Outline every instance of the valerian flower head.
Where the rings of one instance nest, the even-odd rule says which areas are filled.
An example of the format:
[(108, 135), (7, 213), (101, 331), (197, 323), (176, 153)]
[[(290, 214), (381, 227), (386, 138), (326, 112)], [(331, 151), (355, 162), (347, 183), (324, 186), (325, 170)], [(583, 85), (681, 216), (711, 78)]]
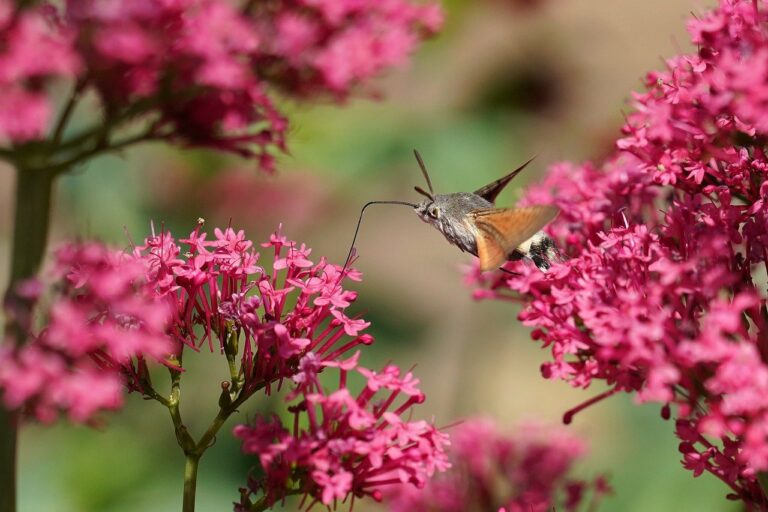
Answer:
[(204, 345), (231, 358), (239, 356), (242, 384), (246, 392), (264, 388), (270, 393), (273, 383), (296, 375), (301, 357), (310, 352), (322, 362), (334, 361), (359, 346), (372, 343), (373, 338), (363, 331), (370, 323), (348, 317), (345, 311), (357, 294), (342, 287), (343, 279), (360, 281), (360, 272), (328, 263), (323, 257), (317, 264), (310, 260), (311, 249), (289, 240), (278, 230), (261, 246), (272, 251), (271, 274), (259, 264), (260, 255), (242, 230), (216, 228), (210, 241), (201, 224), (186, 239), (178, 241), (187, 247), (183, 251), (169, 232), (154, 235), (134, 249), (134, 255), (146, 262), (152, 280), (158, 283), (157, 292), (172, 306), (173, 318), (170, 334), (177, 345), (197, 350)]
[[(553, 265), (547, 274), (518, 263), (508, 266), (520, 275), (471, 273), (470, 281), (483, 286), (477, 297), (509, 298), (510, 293), (525, 303), (519, 319), (534, 328), (533, 336), (551, 350), (552, 359), (541, 367), (546, 378), (563, 378), (575, 386), (586, 387), (596, 379), (609, 383), (612, 390), (586, 402), (585, 406), (618, 391), (634, 393), (638, 401), (660, 402), (664, 418), (675, 412), (683, 464), (697, 475), (706, 470), (724, 481), (749, 508), (763, 508), (768, 500), (757, 482), (756, 473), (768, 470), (768, 402), (765, 398), (768, 373), (765, 312), (768, 299), (758, 271), (768, 264), (768, 214), (766, 210), (768, 162), (764, 142), (768, 132), (768, 102), (764, 102), (768, 73), (768, 6), (765, 1), (722, 0), (717, 8), (691, 21), (688, 26), (699, 52), (668, 59), (666, 70), (649, 74), (646, 92), (634, 95), (636, 110), (629, 115), (616, 155), (600, 166), (563, 164), (555, 166), (542, 184), (529, 191), (527, 202), (559, 205), (563, 214), (548, 228), (570, 259)], [(581, 406), (564, 415), (569, 422)]]
[[(253, 498), (271, 505), (290, 494), (303, 494), (301, 509), (309, 509), (318, 502), (328, 506), (347, 500), (369, 496), (378, 501), (382, 499), (382, 487), (405, 484), (421, 488), (436, 471), (445, 471), (449, 466), (444, 450), (448, 443), (447, 436), (425, 421), (406, 420), (413, 406), (423, 402), (424, 396), (417, 388), (418, 381), (411, 374), (391, 365), (377, 373), (358, 366), (358, 354), (344, 361), (324, 362), (311, 352), (301, 358), (300, 372), (293, 377), (294, 388), (288, 396), (294, 418), (286, 428), (278, 417), (267, 420), (258, 417), (253, 424), (236, 426), (234, 432), (243, 442), (243, 453), (257, 455), (262, 471), (259, 477), (251, 477), (236, 510), (249, 511)], [(320, 384), (318, 373), (325, 367), (331, 367), (340, 374), (337, 386), (329, 391)], [(366, 378), (367, 384), (356, 396), (346, 387), (349, 372), (355, 372)]]
[[(0, 0), (0, 35), (4, 42), (0, 53), (0, 139), (18, 142), (46, 138), (52, 112), (44, 86), (53, 78), (70, 79), (74, 84), (74, 99), (91, 89), (96, 91), (108, 127), (141, 119), (149, 125), (143, 139), (160, 139), (184, 145), (202, 146), (255, 158), (264, 170), (273, 170), (276, 152), (285, 150), (288, 121), (278, 109), (273, 96), (278, 88), (285, 95), (303, 98), (322, 96), (342, 99), (386, 69), (402, 64), (424, 38), (434, 33), (442, 23), (442, 13), (436, 3), (417, 4), (407, 0), (390, 0), (386, 2), (323, 0), (282, 0), (275, 2), (235, 2), (227, 0), (73, 0), (39, 7), (19, 6), (9, 0)], [(61, 142), (58, 127), (53, 140)], [(88, 131), (80, 135), (87, 141)]]
[(45, 328), (23, 345), (4, 343), (0, 357), (0, 388), (5, 406), (12, 408), (23, 407), (27, 413), (44, 422), (55, 420), (60, 411), (67, 412), (71, 420), (77, 422), (88, 421), (101, 410), (116, 409), (122, 405), (122, 389), (141, 390), (146, 371), (146, 359), (162, 361), (172, 348), (171, 339), (165, 334), (171, 319), (171, 309), (156, 295), (154, 284), (146, 278), (144, 262), (120, 251), (115, 251), (96, 243), (62, 245), (55, 253), (54, 270), (58, 277)]
[(340, 97), (348, 95), (352, 87), (364, 82), (384, 69), (402, 63), (422, 37), (435, 33), (442, 25), (442, 13), (436, 4), (430, 3), (419, 5), (406, 0), (391, 0), (384, 2), (349, 0), (284, 0), (277, 3), (278, 9), (271, 6), (256, 7), (253, 14), (262, 46), (257, 61), (280, 87), (302, 96), (328, 92)]
[[(546, 512), (554, 509), (572, 511), (594, 506), (600, 498), (610, 490), (603, 478), (598, 476), (592, 483), (570, 477), (574, 463), (585, 455), (586, 446), (583, 441), (561, 427), (548, 427), (533, 423), (525, 424), (507, 433), (488, 418), (476, 418), (465, 421), (452, 429), (449, 456), (452, 466), (450, 470), (434, 478), (422, 489), (405, 486), (392, 487), (384, 496), (390, 512), (417, 512), (426, 511), (457, 512), (477, 512), (502, 509), (508, 512)], [(587, 499), (587, 492), (592, 492), (591, 499)]]
[(9, 141), (19, 142), (44, 136), (52, 115), (52, 108), (43, 85), (53, 78), (73, 78), (81, 69), (81, 61), (73, 47), (74, 34), (71, 29), (63, 25), (47, 7), (37, 7), (19, 11), (11, 0), (0, 0), (0, 39), (3, 43), (0, 49), (0, 141)]
[[(359, 272), (328, 263), (324, 258), (316, 264), (309, 259), (311, 249), (287, 239), (278, 230), (263, 246), (273, 251), (272, 274), (258, 264), (260, 255), (242, 231), (216, 228), (210, 241), (200, 222), (188, 237), (178, 242), (186, 246), (184, 253), (168, 231), (150, 237), (129, 252), (112, 250), (99, 243), (68, 244), (56, 251), (54, 269), (56, 277), (42, 331), (27, 333), (29, 344), (6, 344), (0, 356), (0, 388), (4, 402), (11, 408), (24, 408), (42, 421), (55, 420), (57, 411), (67, 411), (73, 421), (86, 421), (102, 409), (116, 409), (122, 405), (122, 388), (153, 396), (146, 361), (156, 361), (179, 373), (184, 348), (198, 351), (204, 347), (227, 358), (232, 368), (230, 391), (242, 400), (262, 389), (269, 394), (275, 386), (303, 371), (300, 362), (309, 353), (322, 366), (335, 364), (358, 347), (372, 343), (373, 338), (364, 331), (370, 323), (348, 316), (346, 311), (357, 295), (343, 288), (344, 279), (361, 280)], [(38, 288), (26, 283), (25, 293), (39, 294)]]

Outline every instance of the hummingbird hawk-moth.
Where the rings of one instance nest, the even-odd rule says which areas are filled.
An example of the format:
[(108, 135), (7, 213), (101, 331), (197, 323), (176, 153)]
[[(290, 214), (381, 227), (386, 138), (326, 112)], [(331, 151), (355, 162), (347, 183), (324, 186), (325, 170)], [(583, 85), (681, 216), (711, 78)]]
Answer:
[(509, 260), (529, 259), (542, 271), (549, 269), (552, 261), (559, 259), (559, 252), (553, 240), (540, 230), (558, 215), (559, 211), (556, 207), (542, 205), (513, 208), (495, 208), (495, 200), (498, 195), (532, 160), (526, 162), (508, 174), (472, 192), (463, 192), (444, 194), (435, 194), (425, 165), (418, 151), (413, 151), (428, 186), (429, 192), (416, 185), (413, 189), (426, 198), (418, 203), (399, 201), (371, 201), (362, 208), (347, 260), (348, 265), (365, 208), (373, 204), (400, 204), (412, 207), (421, 220), (437, 228), (450, 243), (479, 258), (481, 271), (497, 269)]
[(558, 215), (559, 210), (555, 207), (542, 205), (513, 208), (496, 208), (494, 203), (497, 196), (532, 160), (526, 162), (505, 176), (470, 193), (464, 192), (444, 194), (435, 194), (425, 165), (418, 151), (414, 150), (414, 154), (426, 180), (429, 192), (417, 186), (413, 188), (426, 198), (415, 206), (416, 213), (425, 222), (437, 228), (451, 244), (478, 257), (481, 271), (494, 270), (509, 260), (528, 258), (541, 270), (548, 270), (552, 259), (559, 256), (553, 240), (540, 230)]

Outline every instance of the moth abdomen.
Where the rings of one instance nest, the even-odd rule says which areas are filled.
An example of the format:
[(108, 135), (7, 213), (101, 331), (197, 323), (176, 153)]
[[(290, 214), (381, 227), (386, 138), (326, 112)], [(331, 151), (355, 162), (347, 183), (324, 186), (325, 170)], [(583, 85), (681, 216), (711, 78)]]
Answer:
[(510, 260), (516, 260), (524, 257), (530, 259), (540, 270), (545, 271), (549, 269), (553, 262), (562, 261), (562, 256), (553, 239), (540, 230), (532, 237), (516, 249), (510, 256)]

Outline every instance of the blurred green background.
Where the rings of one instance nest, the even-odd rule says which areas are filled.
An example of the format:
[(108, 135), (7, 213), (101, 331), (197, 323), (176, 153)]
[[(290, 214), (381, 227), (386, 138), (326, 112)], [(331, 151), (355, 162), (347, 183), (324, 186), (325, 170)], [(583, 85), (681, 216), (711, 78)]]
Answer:
[[(660, 59), (688, 49), (684, 19), (701, 5), (690, 0), (559, 0), (539, 1), (485, 0), (447, 3), (447, 24), (441, 36), (426, 44), (407, 68), (389, 74), (347, 105), (282, 105), (292, 120), (290, 155), (281, 157), (276, 177), (261, 176), (252, 164), (201, 151), (183, 151), (148, 145), (121, 155), (103, 157), (61, 180), (57, 189), (53, 239), (95, 237), (125, 247), (124, 226), (136, 240), (148, 232), (150, 221), (162, 222), (180, 237), (192, 229), (198, 216), (206, 219), (208, 229), (231, 222), (257, 241), (262, 240), (282, 221), (286, 234), (339, 263), (345, 257), (360, 205), (371, 199), (416, 200), (412, 187), (422, 181), (410, 149), (420, 149), (438, 192), (473, 190), (537, 154), (537, 159), (500, 198), (499, 204), (513, 204), (526, 182), (537, 179), (553, 161), (599, 158), (610, 152), (631, 90), (638, 89), (643, 72), (663, 66)], [(377, 341), (364, 355), (364, 364), (375, 367), (391, 361), (405, 368), (414, 364), (428, 398), (417, 414), (445, 425), (473, 414), (489, 415), (508, 425), (528, 418), (558, 423), (564, 411), (603, 390), (575, 391), (563, 382), (543, 380), (538, 369), (547, 356), (516, 321), (517, 305), (473, 301), (459, 271), (470, 260), (404, 207), (380, 207), (369, 210), (357, 244), (364, 281), (355, 286), (361, 297), (352, 310), (364, 312)], [(163, 511), (180, 509), (183, 461), (164, 408), (132, 395), (123, 411), (108, 417), (104, 428), (27, 425), (21, 437), (20, 511)], [(591, 444), (591, 454), (577, 470), (584, 477), (606, 471), (616, 492), (603, 503), (601, 510), (738, 510), (738, 506), (725, 500), (726, 487), (708, 474), (696, 479), (681, 467), (672, 423), (661, 420), (658, 405), (636, 406), (628, 396), (615, 396), (578, 414), (572, 426)], [(197, 502), (201, 511), (230, 510), (252, 461), (241, 456), (229, 429), (255, 412), (273, 407), (265, 398), (249, 402), (224, 430), (202, 460)], [(182, 411), (197, 436), (215, 414), (218, 382), (227, 376), (220, 357), (202, 353), (186, 359), (191, 366), (182, 391), (187, 398)], [(6, 282), (13, 173), (0, 167), (0, 282)]]

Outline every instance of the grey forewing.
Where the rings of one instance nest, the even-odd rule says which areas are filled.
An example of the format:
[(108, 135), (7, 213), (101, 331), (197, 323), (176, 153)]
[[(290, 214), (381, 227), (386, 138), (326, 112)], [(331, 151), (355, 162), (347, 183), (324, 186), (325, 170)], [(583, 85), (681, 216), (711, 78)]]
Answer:
[(533, 159), (533, 157), (519, 167), (503, 177), (475, 191), (474, 194), (479, 196), (493, 203), (500, 192), (506, 187), (509, 182), (517, 176)]

